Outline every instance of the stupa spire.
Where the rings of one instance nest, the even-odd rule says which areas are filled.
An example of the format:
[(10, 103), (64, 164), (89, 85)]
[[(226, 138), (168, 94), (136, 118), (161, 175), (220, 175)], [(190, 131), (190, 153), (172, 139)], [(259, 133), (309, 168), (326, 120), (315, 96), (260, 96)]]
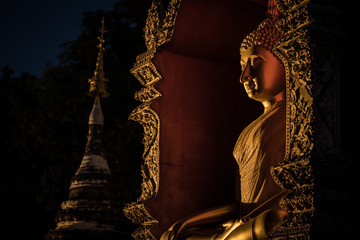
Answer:
[(109, 81), (105, 76), (104, 72), (103, 53), (105, 51), (104, 42), (105, 44), (104, 33), (106, 32), (105, 27), (105, 21), (103, 16), (101, 23), (102, 23), (101, 27), (99, 31), (100, 32), (100, 36), (98, 36), (99, 44), (96, 46), (100, 49), (97, 56), (97, 60), (94, 72), (94, 76), (87, 81), (90, 83), (90, 87), (89, 94), (92, 96), (104, 97), (108, 97), (110, 95), (107, 91), (107, 84)]
[(72, 178), (69, 190), (69, 199), (61, 203), (61, 207), (56, 217), (56, 229), (50, 230), (46, 237), (47, 240), (80, 240), (85, 239), (89, 240), (116, 239), (121, 239), (121, 232), (119, 227), (121, 223), (121, 207), (115, 197), (114, 192), (113, 178), (105, 156), (105, 150), (102, 142), (104, 119), (100, 103), (100, 98), (109, 96), (106, 89), (108, 81), (105, 77), (103, 66), (103, 52), (104, 34), (105, 30), (104, 25), (104, 19), (102, 19), (102, 26), (100, 30), (99, 45), (98, 44), (99, 52), (93, 78), (89, 79), (90, 87), (89, 94), (95, 97), (94, 105), (89, 116), (88, 124), (89, 128), (84, 154), (80, 166)]

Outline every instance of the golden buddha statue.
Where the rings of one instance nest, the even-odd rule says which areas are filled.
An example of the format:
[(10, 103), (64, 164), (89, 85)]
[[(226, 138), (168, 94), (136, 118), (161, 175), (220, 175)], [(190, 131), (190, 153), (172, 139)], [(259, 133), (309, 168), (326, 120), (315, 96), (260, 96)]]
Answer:
[(263, 21), (256, 30), (247, 36), (243, 41), (240, 49), (242, 73), (240, 79), (249, 98), (253, 99), (262, 103), (264, 108), (263, 114), (245, 128), (240, 135), (234, 148), (233, 154), (239, 166), (240, 184), (240, 193), (239, 200), (201, 212), (185, 218), (177, 222), (162, 235), (161, 240), (174, 240), (178, 239), (195, 240), (240, 240), (265, 239), (278, 226), (285, 220), (288, 215), (279, 205), (279, 200), (287, 194), (279, 187), (272, 178), (270, 171), (271, 167), (279, 164), (283, 159), (285, 154), (286, 124), (286, 83), (285, 70), (282, 63), (273, 52), (273, 48), (282, 36), (275, 25), (279, 18), (279, 13), (274, 2), (270, 0), (268, 10), (268, 18)]

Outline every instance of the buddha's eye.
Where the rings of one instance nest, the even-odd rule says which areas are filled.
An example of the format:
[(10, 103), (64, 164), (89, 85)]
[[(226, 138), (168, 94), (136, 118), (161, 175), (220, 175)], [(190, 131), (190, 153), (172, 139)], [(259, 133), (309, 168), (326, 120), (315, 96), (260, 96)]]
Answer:
[(253, 57), (255, 58), (251, 58), (251, 65), (254, 69), (255, 68), (260, 65), (263, 61), (264, 60), (260, 57)]

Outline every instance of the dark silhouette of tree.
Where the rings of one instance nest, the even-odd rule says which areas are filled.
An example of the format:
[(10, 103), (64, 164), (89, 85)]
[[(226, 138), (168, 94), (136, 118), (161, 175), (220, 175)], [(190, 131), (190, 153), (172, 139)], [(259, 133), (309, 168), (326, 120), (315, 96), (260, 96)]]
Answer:
[[(40, 78), (24, 72), (20, 77), (13, 77), (14, 71), (6, 66), (2, 68), (2, 75), (0, 79), (0, 107), (1, 111), (0, 126), (1, 163), (3, 172), (0, 176), (0, 214), (5, 221), (3, 234), (16, 239), (23, 236), (42, 239), (48, 230), (56, 225), (54, 219), (61, 202), (67, 198), (70, 181), (81, 161), (86, 141), (88, 116), (93, 103), (93, 98), (88, 96), (88, 78), (92, 78), (97, 56), (98, 33), (103, 15), (106, 24), (104, 63), (105, 75), (110, 81), (108, 89), (111, 96), (101, 101), (105, 118), (104, 141), (106, 156), (112, 171), (117, 178), (118, 188), (117, 195), (122, 203), (132, 202), (138, 194), (140, 181), (139, 172), (143, 147), (141, 143), (142, 135), (142, 128), (139, 124), (128, 120), (128, 115), (138, 104), (133, 98), (134, 92), (140, 89), (139, 84), (129, 71), (137, 55), (145, 51), (145, 47), (142, 35), (148, 8), (152, 2), (148, 0), (121, 0), (116, 3), (111, 11), (88, 12), (83, 15), (81, 35), (75, 40), (62, 44), (62, 52), (59, 56), (59, 64), (53, 65), (47, 64)], [(130, 226), (124, 219), (124, 230)]]

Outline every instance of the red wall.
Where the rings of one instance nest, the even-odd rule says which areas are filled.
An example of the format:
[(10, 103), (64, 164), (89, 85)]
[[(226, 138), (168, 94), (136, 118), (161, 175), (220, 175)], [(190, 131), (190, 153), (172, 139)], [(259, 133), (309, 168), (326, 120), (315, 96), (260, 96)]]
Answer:
[(266, 1), (216, 0), (184, 0), (179, 11), (172, 40), (167, 46), (156, 54), (154, 62), (163, 78), (155, 87), (164, 95), (153, 102), (152, 107), (160, 116), (160, 186), (158, 194), (155, 199), (145, 204), (151, 215), (161, 222), (151, 230), (158, 239), (164, 231), (179, 219), (196, 212), (234, 199), (235, 177), (237, 166), (232, 156), (232, 151), (237, 138), (243, 128), (261, 113), (261, 105), (249, 99), (238, 80), (240, 75), (239, 54), (240, 44), (245, 35), (252, 31), (265, 16)]

